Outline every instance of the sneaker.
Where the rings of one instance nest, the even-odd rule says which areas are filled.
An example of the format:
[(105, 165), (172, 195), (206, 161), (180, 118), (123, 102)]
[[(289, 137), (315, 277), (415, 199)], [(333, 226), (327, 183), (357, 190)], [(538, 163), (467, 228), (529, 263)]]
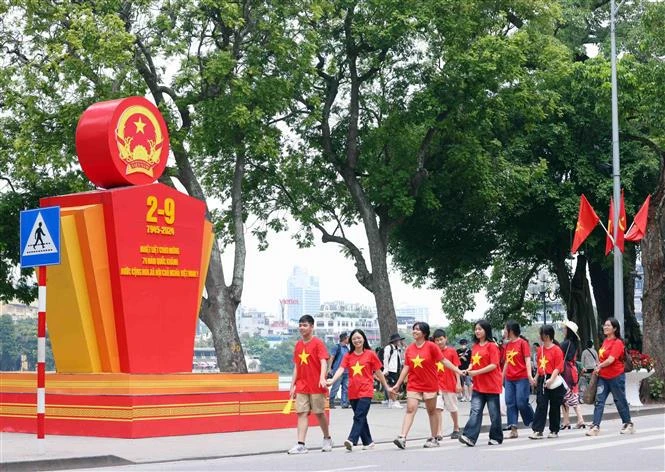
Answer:
[(494, 445), (498, 445), (502, 444), (498, 441), (499, 440), (491, 439), (488, 441), (488, 445), (492, 446)]
[(530, 439), (535, 439), (533, 440), (539, 439), (543, 439), (543, 437), (544, 437), (542, 432), (538, 432), (534, 431), (529, 436)]
[(548, 438), (558, 438), (559, 436), (558, 437), (558, 432), (550, 432), (547, 437)]
[(509, 436), (508, 437), (509, 439), (513, 439), (518, 438), (518, 432), (517, 427), (513, 426), (514, 427), (511, 427)]
[(635, 433), (635, 429), (633, 423), (625, 423), (620, 431), (620, 434), (633, 434)]
[(450, 439), (459, 439), (460, 435), (460, 433), (457, 429), (456, 431), (453, 431), (450, 436)]
[(347, 450), (347, 451), (351, 452), (353, 447), (353, 445), (351, 441), (347, 439), (347, 440), (344, 441), (344, 445)]
[(403, 407), (399, 401), (397, 400), (396, 400), (392, 402), (389, 407), (391, 408), (398, 409), (402, 409)]
[(474, 447), (475, 445), (475, 443), (469, 438), (463, 435), (460, 435), (458, 439), (459, 441), (460, 442), (470, 447)]
[(362, 447), (362, 450), (371, 450), (375, 448), (375, 443), (373, 442), (367, 445), (363, 445)]
[(443, 436), (439, 435), (435, 437), (436, 440), (440, 442), (441, 441), (443, 440)]
[(431, 437), (429, 438), (428, 438), (423, 447), (426, 448), (435, 448), (440, 446), (440, 445), (436, 438), (432, 437)]
[(397, 447), (401, 449), (405, 449), (406, 445), (406, 438), (402, 436), (398, 436), (393, 442)]
[(291, 448), (291, 449), (287, 451), (287, 454), (293, 455), (294, 454), (303, 454), (308, 453), (308, 449), (302, 444), (296, 444), (296, 445)]
[(341, 406), (342, 409), (346, 409), (350, 408), (350, 404), (345, 404)]
[(324, 438), (323, 441), (322, 448), (322, 452), (331, 452), (333, 448), (333, 442), (331, 438)]
[(592, 436), (594, 437), (599, 435), (599, 427), (595, 425), (591, 427), (589, 431), (586, 432), (586, 436)]

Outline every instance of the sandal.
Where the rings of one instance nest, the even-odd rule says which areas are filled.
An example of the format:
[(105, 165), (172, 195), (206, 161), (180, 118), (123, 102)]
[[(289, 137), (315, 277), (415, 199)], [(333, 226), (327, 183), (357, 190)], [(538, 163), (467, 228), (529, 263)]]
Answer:
[(575, 429), (586, 429), (586, 424), (584, 423), (578, 423), (575, 427)]
[(571, 429), (571, 425), (569, 424), (565, 425), (564, 425), (559, 429), (563, 430), (567, 430), (566, 429), (570, 430)]

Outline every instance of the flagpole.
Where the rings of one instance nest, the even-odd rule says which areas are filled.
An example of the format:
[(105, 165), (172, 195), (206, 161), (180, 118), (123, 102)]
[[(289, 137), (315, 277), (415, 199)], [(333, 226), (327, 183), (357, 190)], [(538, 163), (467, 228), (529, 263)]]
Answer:
[[(620, 230), (619, 226), (620, 210), (620, 170), (619, 147), (618, 102), (616, 60), (616, 47), (615, 30), (616, 20), (615, 16), (618, 10), (615, 6), (615, 0), (610, 0), (610, 7), (611, 59), (611, 103), (612, 125), (612, 143), (613, 195), (615, 204), (613, 219), (614, 223), (613, 230), (613, 240), (616, 241)], [(613, 274), (614, 278), (614, 316), (617, 320), (625, 337), (624, 322), (623, 277), (623, 267), (622, 254), (616, 244), (614, 244), (613, 252), (614, 268)]]
[(613, 236), (605, 226), (606, 225), (603, 225), (602, 221), (599, 220), (599, 223), (606, 233), (607, 235), (610, 239), (613, 245), (614, 245), (614, 241), (615, 241)]

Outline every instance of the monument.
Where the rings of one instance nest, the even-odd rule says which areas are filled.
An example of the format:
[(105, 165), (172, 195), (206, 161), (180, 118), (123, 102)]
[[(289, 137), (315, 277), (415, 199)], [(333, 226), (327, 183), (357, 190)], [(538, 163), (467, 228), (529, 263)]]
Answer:
[[(141, 96), (95, 103), (81, 115), (76, 132), (76, 149), (83, 172), (98, 189), (88, 192), (44, 198), (40, 201), (42, 207), (60, 206), (60, 264), (46, 268), (46, 307), (48, 327), (57, 373), (46, 373), (46, 434), (106, 436), (129, 438), (290, 427), (295, 425), (295, 416), (281, 414), (289, 392), (279, 391), (277, 374), (241, 374), (191, 373), (195, 331), (214, 236), (203, 202), (157, 181), (164, 171), (170, 151), (167, 126), (157, 107)], [(0, 385), (0, 424), (2, 431), (35, 432), (35, 373), (4, 373)]]

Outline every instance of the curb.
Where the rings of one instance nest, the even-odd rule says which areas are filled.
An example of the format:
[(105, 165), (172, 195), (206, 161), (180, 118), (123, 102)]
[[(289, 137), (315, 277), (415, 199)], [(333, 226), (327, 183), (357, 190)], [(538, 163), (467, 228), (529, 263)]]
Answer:
[[(283, 449), (262, 451), (250, 453), (224, 454), (210, 456), (197, 456), (149, 461), (134, 462), (120, 457), (111, 455), (103, 456), (79, 457), (2, 463), (2, 472), (44, 471), (81, 469), (86, 468), (97, 468), (114, 466), (151, 464), (219, 459), (285, 453)], [(631, 417), (639, 417), (665, 414), (665, 404), (663, 406), (631, 410)], [(619, 419), (618, 411), (604, 413), (603, 420)], [(490, 426), (486, 424), (481, 427), (481, 433), (489, 433)], [(411, 437), (408, 441), (416, 441), (427, 440), (426, 436), (421, 437)], [(392, 440), (376, 441), (377, 444), (391, 444)], [(525, 430), (531, 429), (522, 425), (518, 429)], [(342, 449), (340, 445), (334, 449)]]

